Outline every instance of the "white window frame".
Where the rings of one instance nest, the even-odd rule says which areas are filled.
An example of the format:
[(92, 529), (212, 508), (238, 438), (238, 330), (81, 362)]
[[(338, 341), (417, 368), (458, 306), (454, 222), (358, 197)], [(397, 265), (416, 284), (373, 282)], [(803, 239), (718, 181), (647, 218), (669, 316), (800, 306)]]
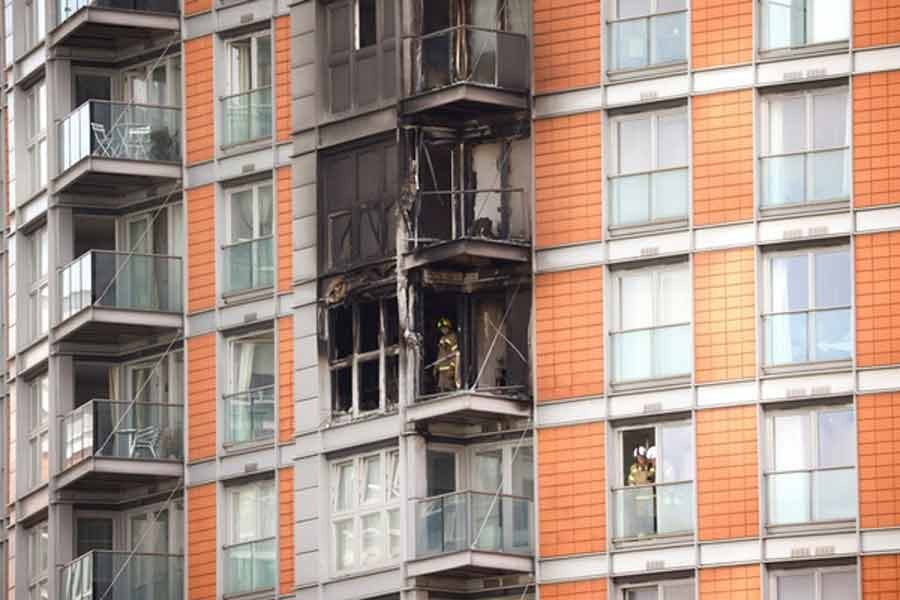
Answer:
[[(847, 156), (847, 177), (852, 178), (852, 168), (849, 155), (850, 141), (852, 134), (851, 94), (847, 85), (842, 85), (785, 92), (762, 94), (760, 98), (760, 177), (762, 177), (762, 163), (765, 159), (790, 157), (802, 155), (807, 158), (814, 155), (844, 150)], [(803, 149), (790, 152), (773, 153), (771, 149), (771, 105), (774, 100), (804, 98), (804, 120), (805, 136)], [(845, 102), (845, 120), (846, 128), (844, 133), (845, 143), (839, 146), (816, 147), (814, 142), (815, 128), (814, 102), (816, 97), (833, 96), (843, 95)], [(800, 203), (763, 205), (765, 181), (760, 181), (760, 207), (763, 211), (767, 210), (821, 205), (825, 204), (849, 202), (849, 196), (820, 200), (811, 199), (810, 194), (814, 188), (813, 171), (807, 168), (805, 158), (804, 197)], [(848, 178), (848, 190), (850, 185)]]
[[(813, 575), (814, 583), (813, 596), (814, 600), (822, 600), (823, 582), (822, 584), (823, 575), (830, 573), (847, 573), (853, 575), (857, 580), (857, 567), (854, 565), (843, 565), (831, 567), (820, 567), (796, 569), (780, 569), (770, 570), (768, 579), (769, 593), (768, 597), (772, 600), (792, 600), (778, 597), (778, 577), (784, 575), (802, 575), (809, 574)], [(857, 595), (853, 598), (846, 598), (842, 600), (858, 600), (859, 589), (858, 583), (854, 590)]]
[[(253, 278), (257, 283), (249, 288), (230, 290), (225, 293), (229, 294), (241, 293), (255, 289), (271, 288), (273, 284), (263, 285), (260, 281), (265, 268), (269, 268), (273, 271), (272, 278), (274, 283), (275, 255), (274, 241), (277, 216), (276, 212), (277, 206), (276, 190), (274, 182), (270, 179), (228, 188), (225, 195), (225, 242), (222, 247), (224, 252), (229, 252), (233, 248), (243, 245), (250, 245), (251, 256), (256, 257), (256, 272)], [(252, 194), (252, 237), (248, 239), (233, 238), (234, 200), (235, 195), (248, 191)], [(271, 191), (271, 214), (270, 233), (262, 234), (263, 228), (262, 213), (260, 209), (260, 191), (268, 187)], [(258, 243), (271, 239), (272, 247), (272, 265), (263, 265), (259, 257)]]
[[(648, 213), (652, 213), (653, 199), (652, 175), (662, 173), (689, 169), (691, 149), (691, 123), (687, 106), (615, 116), (609, 119), (610, 129), (610, 143), (613, 151), (609, 153), (608, 171), (607, 178), (609, 182), (609, 216), (610, 229), (623, 229), (657, 224), (687, 222), (691, 203), (689, 190), (685, 190), (687, 197), (686, 214), (682, 217), (663, 219), (654, 219), (651, 214), (650, 220), (642, 223), (619, 225), (614, 223), (613, 213), (614, 207), (613, 189), (615, 180), (638, 175), (648, 175), (652, 181), (648, 185)], [(620, 125), (629, 121), (650, 121), (650, 169), (623, 173), (620, 166), (623, 140), (619, 133)], [(664, 167), (659, 167), (659, 121), (664, 117), (683, 116), (686, 125), (685, 154), (687, 159), (683, 165)]]
[[(250, 412), (255, 399), (255, 395), (270, 389), (273, 405), (273, 415), (275, 415), (276, 389), (276, 384), (278, 369), (278, 358), (276, 341), (274, 331), (270, 329), (266, 329), (228, 338), (227, 343), (227, 372), (225, 402), (226, 404), (237, 395), (246, 394), (250, 397)], [(234, 376), (234, 372), (237, 361), (237, 353), (236, 348), (240, 343), (257, 342), (271, 342), (273, 361), (272, 367), (273, 383), (269, 385), (252, 387), (245, 389), (239, 388)], [(231, 423), (226, 424), (226, 444), (254, 443), (270, 439), (275, 436), (278, 425), (277, 421), (273, 421), (273, 428), (272, 435), (258, 438), (254, 436), (249, 440), (228, 440), (227, 436), (231, 429)], [(226, 415), (230, 415), (231, 411), (226, 407)]]
[[(401, 492), (400, 474), (401, 468), (398, 448), (392, 448), (332, 461), (330, 467), (331, 564), (334, 573), (339, 574), (368, 569), (382, 565), (397, 563), (400, 559), (401, 546), (400, 503)], [(364, 518), (380, 514), (382, 543), (382, 561), (361, 565), (363, 545), (362, 540), (362, 522)], [(363, 465), (365, 461), (376, 457), (380, 461), (382, 486), (382, 493), (379, 501), (363, 504), (363, 496), (365, 482)], [(337, 552), (338, 524), (348, 521), (352, 521), (353, 541), (353, 564), (344, 569), (340, 568)], [(340, 481), (340, 469), (348, 465), (352, 465), (354, 487), (351, 506), (343, 510), (339, 510), (337, 504), (337, 494)], [(391, 514), (396, 516), (397, 530), (391, 528)], [(396, 542), (395, 554), (391, 554), (392, 538)], [(395, 467), (395, 473), (390, 473), (392, 463)]]
[[(765, 441), (763, 478), (766, 490), (764, 502), (767, 528), (772, 529), (788, 529), (792, 527), (814, 525), (820, 523), (831, 525), (835, 521), (818, 521), (814, 519), (815, 491), (812, 475), (821, 471), (858, 470), (856, 452), (852, 464), (829, 467), (820, 467), (818, 454), (819, 444), (818, 417), (823, 414), (851, 412), (854, 426), (851, 430), (854, 440), (854, 447), (856, 447), (856, 436), (857, 414), (852, 403), (830, 405), (818, 405), (769, 411), (765, 418)], [(809, 515), (808, 522), (770, 524), (769, 497), (772, 487), (769, 481), (771, 475), (793, 473), (811, 473), (807, 500)], [(806, 458), (807, 468), (776, 471), (775, 464), (775, 417), (802, 416), (807, 418), (809, 429), (809, 454)], [(839, 522), (852, 522), (858, 515), (858, 489), (856, 491), (857, 501), (853, 503), (857, 510), (857, 514)]]
[[(360, 303), (354, 303), (351, 307), (353, 328), (352, 341), (353, 347), (349, 355), (338, 359), (331, 359), (331, 350), (335, 335), (329, 330), (328, 347), (329, 387), (334, 388), (333, 374), (340, 370), (350, 368), (351, 372), (351, 409), (347, 411), (336, 411), (334, 405), (331, 406), (331, 413), (334, 418), (355, 418), (365, 415), (390, 411), (399, 404), (399, 396), (393, 404), (388, 402), (387, 391), (387, 364), (389, 357), (399, 361), (399, 321), (396, 344), (386, 345), (386, 316), (388, 311), (397, 309), (395, 298), (385, 298), (372, 301), (378, 303), (379, 324), (377, 349), (361, 353), (360, 349), (361, 314)], [(360, 405), (360, 392), (361, 364), (377, 360), (379, 368), (379, 406), (371, 410), (361, 410)], [(331, 398), (335, 397), (336, 390), (331, 389)], [(330, 330), (331, 320), (329, 312), (328, 325)]]
[[(29, 289), (29, 302), (30, 338), (32, 342), (48, 334), (50, 321), (49, 282), (49, 241), (48, 226), (45, 224), (27, 235), (27, 239), (29, 247), (30, 274)], [(42, 299), (46, 302), (46, 313), (41, 309)]]
[[(226, 542), (223, 546), (223, 551), (242, 546), (252, 546), (259, 543), (270, 542), (276, 545), (279, 525), (277, 508), (278, 504), (278, 491), (274, 478), (268, 478), (233, 486), (225, 487), (226, 499), (226, 509), (225, 538)], [(257, 495), (257, 510), (255, 516), (256, 535), (250, 539), (239, 540), (236, 538), (238, 517), (236, 499), (241, 493), (251, 491)], [(275, 509), (268, 513), (264, 508), (264, 499), (267, 493), (271, 493), (271, 506)], [(243, 591), (239, 593), (248, 593), (270, 588), (266, 586)], [(267, 527), (271, 529), (271, 535), (265, 535)], [(275, 583), (277, 587), (277, 574)]]
[(49, 166), (47, 142), (48, 114), (47, 107), (46, 80), (41, 80), (25, 91), (26, 149), (29, 162), (29, 193), (34, 195), (47, 187)]
[[(815, 349), (815, 320), (808, 317), (820, 311), (852, 310), (853, 296), (853, 273), (852, 256), (848, 245), (835, 245), (784, 251), (771, 252), (763, 254), (763, 287), (764, 291), (762, 332), (763, 340), (761, 347), (762, 357), (761, 364), (768, 369), (791, 368), (789, 367), (834, 362), (843, 363), (853, 359), (855, 344), (855, 327), (851, 323), (850, 332), (851, 338), (850, 342), (851, 350), (849, 357), (836, 361), (817, 361), (812, 354)], [(798, 314), (807, 313), (807, 348), (808, 360), (790, 363), (768, 364), (766, 358), (769, 345), (773, 340), (768, 339), (766, 328), (766, 317), (782, 314)], [(775, 257), (807, 256), (807, 287), (808, 295), (806, 308), (802, 310), (779, 312), (773, 312), (773, 294), (774, 290), (772, 262)], [(821, 307), (816, 305), (815, 290), (816, 273), (815, 268), (815, 256), (820, 253), (832, 253), (837, 251), (845, 251), (850, 259), (850, 270), (847, 275), (847, 284), (850, 288), (849, 293), (851, 303), (846, 305)]]
[(664, 600), (666, 591), (672, 588), (676, 588), (681, 587), (690, 588), (692, 598), (696, 587), (695, 581), (692, 579), (671, 579), (642, 583), (626, 584), (618, 587), (616, 595), (616, 600), (629, 600), (629, 591), (640, 590), (644, 590), (655, 587), (657, 592), (657, 600)]
[[(28, 450), (29, 454), (28, 467), (29, 474), (28, 478), (29, 490), (45, 483), (49, 480), (50, 465), (49, 442), (50, 401), (49, 396), (49, 382), (47, 373), (44, 373), (27, 382), (29, 399), (28, 424)], [(46, 457), (48, 473), (46, 478), (42, 475), (41, 468), (45, 445), (47, 450)], [(46, 400), (47, 412), (42, 417), (41, 404)]]
[[(275, 51), (272, 30), (265, 29), (225, 40), (226, 50), (227, 80), (227, 90), (226, 97), (251, 92), (255, 90), (271, 87), (274, 82)], [(238, 89), (240, 82), (235, 80), (233, 71), (234, 67), (232, 60), (232, 47), (235, 43), (249, 40), (251, 45), (251, 80), (249, 89)], [(271, 83), (267, 85), (260, 85), (260, 72), (258, 67), (259, 51), (258, 46), (260, 38), (270, 38), (270, 63), (272, 71), (268, 78)]]
[(28, 594), (29, 600), (41, 600), (43, 591), (49, 591), (49, 530), (47, 522), (43, 522), (28, 529), (26, 533), (27, 539)]
[(847, 37), (819, 42), (810, 41), (809, 32), (814, 30), (815, 17), (814, 10), (817, 4), (814, 0), (806, 0), (803, 9), (806, 14), (803, 25), (803, 40), (799, 45), (777, 46), (769, 46), (769, 15), (766, 5), (774, 2), (770, 0), (760, 0), (759, 7), (759, 45), (761, 53), (767, 54), (772, 53), (786, 52), (811, 47), (819, 48), (831, 46), (846, 45), (849, 41), (850, 31), (852, 23), (850, 0), (844, 0), (846, 14), (831, 14), (835, 19), (846, 20), (847, 26)]
[[(685, 0), (685, 8), (677, 10), (659, 10), (660, 0), (650, 0), (650, 11), (644, 14), (630, 17), (619, 17), (619, 2), (628, 0), (607, 0), (603, 8), (608, 8), (608, 15), (606, 23), (606, 30), (609, 41), (606, 49), (608, 53), (611, 66), (615, 61), (617, 40), (614, 31), (614, 26), (618, 23), (642, 20), (646, 21), (646, 38), (647, 64), (639, 67), (618, 67), (609, 69), (610, 74), (625, 73), (649, 70), (665, 69), (685, 64), (688, 60), (690, 39), (686, 30), (684, 36), (685, 46), (684, 50), (685, 56), (683, 60), (656, 63), (652, 63), (652, 47), (651, 22), (654, 17), (679, 14), (688, 14), (689, 1)], [(686, 27), (691, 27), (686, 15), (685, 19)]]

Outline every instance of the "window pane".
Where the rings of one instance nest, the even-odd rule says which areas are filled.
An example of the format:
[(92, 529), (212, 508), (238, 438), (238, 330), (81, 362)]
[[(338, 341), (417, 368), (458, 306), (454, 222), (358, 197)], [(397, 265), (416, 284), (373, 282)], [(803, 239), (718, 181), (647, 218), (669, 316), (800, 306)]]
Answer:
[(622, 19), (649, 14), (651, 10), (651, 0), (618, 0), (617, 5), (617, 18)]
[(815, 308), (821, 308), (843, 306), (851, 305), (850, 280), (851, 271), (849, 253), (846, 249), (832, 252), (820, 252), (815, 254)]
[(769, 487), (768, 492), (769, 522), (773, 524), (802, 523), (810, 521), (809, 507), (810, 473), (791, 473), (789, 474), (772, 475), (768, 477)]
[(359, 410), (364, 412), (369, 411), (378, 410), (380, 406), (379, 360), (376, 358), (373, 360), (362, 361), (358, 363), (359, 384), (358, 386), (359, 402)]
[(683, 113), (659, 116), (658, 123), (658, 137), (657, 160), (659, 169), (686, 165), (688, 161), (688, 135), (687, 116)]
[(365, 504), (375, 504), (384, 502), (382, 465), (380, 455), (365, 457), (362, 462), (363, 478), (362, 502)]
[(852, 20), (850, 16), (850, 0), (808, 0), (809, 7), (808, 18), (810, 29), (808, 33), (808, 43), (821, 43), (847, 40), (849, 36), (849, 30)]
[(682, 218), (686, 218), (688, 213), (688, 171), (686, 168), (677, 170), (654, 173), (652, 177), (652, 190), (651, 217), (656, 220)]
[(657, 529), (659, 534), (694, 531), (693, 510), (693, 488), (691, 483), (671, 486), (660, 486), (656, 488), (657, 512)]
[(618, 177), (611, 181), (611, 188), (613, 200), (613, 213), (612, 217), (614, 225), (631, 225), (645, 223), (650, 220), (649, 189), (650, 176), (645, 174), (632, 176)]
[(657, 298), (657, 319), (654, 325), (662, 325), (689, 322), (691, 318), (692, 305), (690, 299), (690, 289), (691, 283), (687, 268), (678, 269), (668, 269), (660, 271), (658, 277), (659, 286)]
[(808, 414), (797, 414), (795, 415), (778, 415), (773, 417), (773, 435), (774, 467), (775, 471), (786, 471), (807, 468), (811, 466), (809, 462), (810, 452), (810, 422)]
[(820, 201), (843, 200), (849, 198), (849, 155), (846, 149), (812, 154), (807, 157), (808, 163), (808, 171), (812, 181), (808, 201)]
[(387, 488), (387, 502), (399, 499), (400, 495), (399, 458), (399, 450), (389, 451), (385, 456), (387, 466), (386, 470), (387, 476), (386, 484)]
[(778, 600), (814, 600), (814, 576), (811, 572), (797, 575), (781, 575), (777, 577), (777, 588)]
[(456, 454), (451, 452), (428, 450), (426, 456), (427, 497), (431, 497), (441, 495), (456, 491)]
[(810, 358), (817, 361), (828, 360), (845, 360), (850, 358), (852, 354), (852, 326), (849, 309), (841, 309), (814, 313), (815, 340), (814, 355)]
[(231, 210), (230, 214), (231, 222), (230, 243), (254, 239), (253, 230), (253, 193), (251, 189), (231, 193)]
[(855, 571), (849, 572), (827, 572), (822, 574), (822, 600), (855, 600), (857, 597), (857, 580)]
[(808, 259), (806, 255), (798, 255), (794, 256), (777, 256), (770, 259), (771, 275), (771, 312), (779, 312), (802, 310), (808, 308), (809, 293), (808, 288)]
[(355, 487), (355, 470), (352, 462), (340, 464), (336, 468), (336, 489), (334, 503), (335, 510), (338, 512), (349, 510), (355, 506), (355, 498), (356, 494)]
[(330, 356), (331, 360), (338, 360), (344, 358), (353, 353), (353, 321), (352, 308), (348, 306), (339, 306), (329, 311), (329, 338)]
[(823, 468), (846, 466), (852, 466), (855, 462), (856, 445), (855, 440), (855, 422), (853, 410), (827, 411), (818, 414), (818, 467)]
[(377, 40), (377, 29), (376, 0), (357, 0), (358, 38), (358, 43), (357, 48), (365, 48), (376, 44)]
[(650, 18), (651, 38), (652, 42), (651, 53), (651, 64), (661, 64), (684, 61), (686, 56), (686, 13), (679, 13)]
[(368, 566), (381, 563), (384, 559), (384, 527), (381, 513), (376, 513), (363, 516), (361, 520), (361, 541), (362, 545), (361, 552), (361, 566)]
[(813, 135), (813, 149), (829, 148), (847, 145), (847, 95), (845, 91), (825, 94), (816, 94), (812, 95), (814, 128)]
[(641, 273), (623, 273), (619, 278), (620, 285), (619, 330), (628, 330), (653, 326), (652, 285), (652, 276), (650, 272)]
[(334, 526), (335, 538), (335, 549), (337, 569), (342, 570), (350, 568), (354, 566), (354, 543), (353, 520), (349, 519), (336, 522)]
[(765, 320), (766, 365), (774, 365), (809, 361), (807, 318), (807, 313), (794, 313), (768, 316)]
[(658, 482), (686, 481), (693, 479), (693, 436), (691, 424), (680, 424), (678, 425), (665, 425), (661, 427), (662, 446), (664, 450), (661, 457), (661, 461), (656, 470), (656, 477)]
[(644, 588), (628, 590), (626, 594), (626, 600), (659, 600), (657, 586), (653, 586)]
[(814, 496), (813, 519), (819, 521), (847, 519), (854, 519), (857, 513), (857, 483), (856, 470), (852, 468), (833, 470), (815, 472), (813, 476)]
[(667, 585), (664, 589), (664, 600), (694, 600), (694, 588), (692, 584), (684, 584), (682, 585)]
[(806, 188), (804, 167), (806, 159), (805, 155), (792, 155), (790, 156), (764, 158), (761, 163), (762, 206), (767, 207), (801, 203), (806, 199)]
[(618, 131), (619, 151), (619, 173), (630, 173), (651, 170), (651, 126), (650, 117), (638, 119), (627, 119), (620, 122)]
[(272, 235), (273, 231), (273, 189), (271, 185), (264, 185), (257, 188), (258, 208), (258, 221), (256, 235), (253, 237), (263, 237)]
[(272, 52), (271, 37), (267, 35), (257, 38), (257, 73), (256, 88), (270, 86), (272, 81)]
[(352, 368), (348, 367), (332, 369), (331, 377), (332, 410), (337, 413), (347, 413), (351, 411), (352, 407)]
[(614, 48), (614, 69), (635, 69), (644, 67), (648, 65), (647, 30), (647, 19), (636, 20), (612, 23), (612, 29)]
[(690, 325), (670, 326), (655, 328), (652, 332), (653, 371), (651, 375), (655, 377), (666, 377), (689, 374), (691, 369), (690, 332)]
[(502, 483), (503, 450), (501, 449), (478, 451), (475, 456), (473, 490), (478, 492), (495, 493)]
[(632, 380), (647, 379), (652, 376), (651, 366), (651, 342), (652, 330), (646, 329), (617, 334), (613, 338), (614, 373), (615, 381), (619, 382)]
[(768, 100), (769, 116), (768, 130), (769, 134), (769, 154), (783, 154), (806, 150), (806, 96), (801, 95), (797, 96), (774, 96)]
[(258, 507), (261, 524), (259, 535), (260, 538), (267, 538), (276, 536), (276, 529), (278, 509), (275, 494), (274, 481), (267, 481), (259, 485), (259, 503)]
[(400, 538), (401, 534), (399, 509), (396, 509), (388, 511), (388, 530), (389, 540), (388, 544), (389, 558), (392, 559), (397, 559), (400, 555)]
[(763, 0), (762, 7), (763, 30), (761, 43), (764, 50), (779, 48), (785, 48), (803, 45), (805, 36), (805, 22), (804, 15), (805, 0)]

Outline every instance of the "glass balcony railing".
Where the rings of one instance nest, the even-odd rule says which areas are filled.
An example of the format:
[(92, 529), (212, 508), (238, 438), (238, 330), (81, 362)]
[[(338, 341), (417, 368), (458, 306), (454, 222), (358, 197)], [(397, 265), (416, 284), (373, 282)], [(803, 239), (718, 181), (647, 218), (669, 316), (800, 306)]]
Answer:
[(845, 521), (856, 519), (857, 513), (857, 481), (855, 467), (825, 469), (772, 473), (765, 476), (768, 496), (767, 509), (767, 522), (771, 525), (803, 524), (814, 522)]
[(657, 172), (618, 176), (611, 179), (612, 207), (612, 226), (633, 226), (678, 220), (687, 220), (689, 199), (688, 168), (677, 168)]
[(763, 316), (765, 337), (765, 364), (769, 366), (826, 361), (841, 361), (850, 359), (853, 351), (853, 338), (850, 308), (836, 308), (772, 314)]
[(93, 7), (127, 11), (172, 14), (178, 14), (180, 10), (180, 3), (176, 0), (58, 0), (58, 24), (63, 22), (84, 7)]
[(224, 247), (224, 276), (223, 291), (227, 294), (274, 286), (274, 241), (272, 237), (266, 237), (247, 241), (238, 242)]
[(470, 549), (519, 555), (533, 555), (533, 530), (534, 526), (533, 503), (530, 498), (465, 491), (417, 501), (415, 508), (416, 530), (416, 558), (456, 552)]
[(88, 156), (110, 159), (181, 163), (181, 108), (91, 100), (81, 105), (59, 123), (60, 173), (65, 171)]
[(61, 572), (62, 600), (183, 600), (184, 557), (180, 555), (149, 554), (103, 551), (90, 551), (64, 566)]
[(135, 254), (94, 250), (87, 252), (67, 265), (60, 271), (61, 285), (61, 320), (65, 320), (90, 306), (129, 310), (180, 313), (182, 309), (182, 262), (180, 257)]
[(523, 189), (488, 189), (480, 190), (419, 192), (414, 207), (414, 228), (412, 240), (413, 247), (422, 247), (453, 240), (471, 238), (527, 243), (530, 239), (529, 221), (530, 212)]
[(686, 62), (687, 36), (687, 12), (682, 10), (661, 14), (631, 17), (610, 23), (612, 51), (612, 61), (611, 70), (616, 71), (626, 71)]
[(614, 490), (613, 495), (615, 510), (615, 530), (614, 535), (616, 539), (637, 539), (649, 537), (683, 534), (689, 534), (694, 531), (693, 486), (691, 482), (641, 485)]
[(181, 461), (183, 457), (183, 430), (184, 408), (183, 404), (165, 404), (100, 400), (91, 400), (64, 416), (62, 423), (63, 456), (62, 463), (64, 470), (91, 456), (118, 458), (136, 460), (166, 460)]
[(689, 324), (672, 325), (639, 329), (612, 334), (613, 368), (614, 382), (619, 383), (675, 377), (689, 374), (691, 369), (691, 345)]
[(763, 208), (804, 205), (823, 202), (848, 201), (850, 194), (850, 170), (849, 151), (845, 149), (839, 149), (761, 158), (761, 204)]
[(529, 49), (527, 36), (521, 33), (484, 29), (468, 26), (459, 26), (420, 36), (414, 41), (419, 66), (414, 88), (418, 94), (453, 85), (467, 83), (484, 85), (514, 91), (528, 90), (530, 77), (528, 63)]
[(271, 137), (273, 129), (273, 110), (272, 87), (264, 87), (221, 98), (224, 129), (223, 146), (230, 146)]
[(236, 595), (275, 587), (276, 577), (276, 567), (275, 563), (276, 549), (276, 542), (275, 538), (271, 538), (233, 545), (224, 549), (225, 587), (224, 594), (229, 595)]
[(226, 443), (235, 444), (271, 439), (275, 433), (275, 411), (274, 386), (269, 386), (227, 395), (224, 398), (226, 410)]

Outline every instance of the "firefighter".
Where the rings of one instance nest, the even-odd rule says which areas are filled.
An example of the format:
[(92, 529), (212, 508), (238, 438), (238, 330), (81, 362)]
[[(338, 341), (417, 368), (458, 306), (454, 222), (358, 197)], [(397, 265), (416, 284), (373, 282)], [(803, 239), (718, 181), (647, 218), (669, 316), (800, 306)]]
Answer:
[(437, 381), (437, 387), (440, 392), (448, 392), (460, 389), (459, 366), (459, 351), (457, 334), (453, 331), (452, 323), (448, 317), (441, 317), (436, 324), (442, 336), (438, 339), (437, 359), (433, 366), (434, 374)]
[(643, 446), (639, 446), (634, 449), (633, 453), (635, 461), (630, 467), (627, 479), (627, 485), (640, 485), (654, 482), (655, 478), (655, 462), (649, 462), (647, 449)]
[(655, 532), (655, 491), (653, 487), (648, 485), (655, 483), (655, 447), (652, 448), (653, 460), (647, 455), (651, 452), (644, 446), (637, 446), (633, 452), (635, 460), (629, 469), (626, 484), (630, 486), (648, 486), (635, 492), (631, 496), (633, 503), (633, 510), (629, 516), (629, 534), (636, 537), (651, 535)]

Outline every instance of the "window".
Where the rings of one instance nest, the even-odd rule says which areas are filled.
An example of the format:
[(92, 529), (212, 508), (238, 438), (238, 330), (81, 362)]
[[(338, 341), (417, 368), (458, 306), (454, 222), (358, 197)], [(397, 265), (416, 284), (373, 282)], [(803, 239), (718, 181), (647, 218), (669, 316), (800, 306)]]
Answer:
[(774, 600), (854, 600), (858, 599), (857, 588), (857, 579), (856, 566), (849, 566), (824, 567), (809, 569), (796, 569), (776, 571), (771, 574), (770, 580), (771, 592), (768, 597)]
[(226, 443), (238, 443), (258, 441), (273, 438), (275, 431), (275, 409), (274, 386), (275, 378), (274, 337), (271, 332), (229, 339), (229, 354), (228, 393), (225, 397), (227, 420)]
[(31, 266), (31, 279), (29, 289), (29, 309), (31, 324), (31, 340), (34, 340), (46, 334), (49, 328), (49, 299), (48, 288), (49, 258), (49, 244), (47, 226), (44, 225), (27, 236), (29, 247), (29, 258)]
[(228, 63), (227, 95), (223, 98), (224, 138), (224, 145), (229, 146), (272, 136), (273, 119), (272, 84), (273, 72), (271, 35), (269, 31), (263, 31), (226, 41), (226, 52)]
[(668, 536), (692, 533), (694, 529), (693, 506), (693, 472), (694, 458), (693, 429), (689, 420), (630, 427), (618, 431), (619, 477), (613, 488), (615, 508), (615, 538), (619, 540), (637, 540), (658, 536)]
[(806, 205), (823, 202), (848, 200), (850, 184), (848, 94), (847, 87), (765, 95), (762, 101), (761, 207), (766, 208)]
[(29, 394), (28, 433), (29, 463), (29, 488), (34, 487), (49, 480), (49, 391), (48, 376), (45, 374), (34, 379), (28, 383)]
[(329, 364), (333, 415), (357, 416), (364, 413), (393, 408), (398, 400), (399, 362), (399, 339), (398, 310), (395, 298), (334, 307), (329, 310)]
[(227, 544), (225, 548), (225, 595), (245, 593), (274, 587), (276, 579), (276, 533), (278, 514), (274, 480), (265, 480), (227, 488)]
[(273, 187), (271, 182), (250, 185), (228, 190), (226, 212), (227, 242), (224, 249), (225, 257), (225, 293), (270, 287), (274, 284), (273, 199)]
[(355, 0), (355, 48), (357, 50), (373, 46), (377, 43), (377, 0)]
[(46, 25), (45, 4), (44, 0), (25, 0), (26, 21), (25, 26), (25, 41), (26, 51), (32, 48), (44, 39), (46, 32)]
[(639, 584), (622, 588), (622, 596), (624, 600), (693, 600), (695, 596), (694, 589), (694, 585), (692, 581), (671, 581), (667, 582), (644, 584)]
[(857, 514), (855, 414), (852, 405), (833, 406), (774, 411), (767, 416), (768, 453), (766, 459), (767, 505), (769, 525), (782, 525), (853, 520)]
[(851, 20), (849, 0), (761, 0), (761, 50), (788, 49), (811, 45), (845, 41), (849, 39), (849, 33)]
[(612, 271), (614, 297), (611, 331), (613, 356), (613, 382), (622, 383), (686, 375), (690, 373), (691, 365), (690, 338), (691, 304), (691, 285), (688, 265), (684, 263), (642, 269)]
[(47, 124), (47, 103), (45, 82), (41, 81), (26, 91), (26, 103), (27, 151), (30, 175), (29, 184), (29, 190), (31, 194), (35, 194), (47, 186), (48, 178)]
[(332, 463), (331, 471), (331, 513), (333, 533), (333, 548), (334, 566), (337, 572), (342, 572), (373, 567), (399, 559), (400, 545), (399, 501), (400, 495), (399, 466), (399, 454), (397, 450), (386, 450)]
[(181, 68), (180, 57), (176, 56), (159, 62), (155, 61), (128, 70), (125, 75), (126, 100), (133, 103), (160, 106), (177, 106), (181, 104)]
[(656, 223), (688, 220), (688, 119), (686, 109), (678, 109), (621, 116), (613, 119), (612, 134), (613, 153), (610, 168), (610, 190), (612, 195), (611, 222), (614, 228)]
[(48, 583), (49, 569), (49, 559), (48, 555), (49, 545), (48, 526), (46, 522), (28, 529), (26, 533), (28, 560), (28, 600), (50, 600)]
[(764, 328), (765, 342), (765, 366), (771, 366), (828, 361), (848, 361), (852, 356), (851, 299), (851, 269), (849, 251), (846, 247), (829, 248), (778, 253), (767, 255), (765, 265), (768, 288), (765, 300)]
[(686, 4), (684, 0), (611, 0), (612, 18), (610, 23), (612, 50), (612, 71), (625, 71), (682, 63), (686, 60), (686, 33), (687, 29)]

